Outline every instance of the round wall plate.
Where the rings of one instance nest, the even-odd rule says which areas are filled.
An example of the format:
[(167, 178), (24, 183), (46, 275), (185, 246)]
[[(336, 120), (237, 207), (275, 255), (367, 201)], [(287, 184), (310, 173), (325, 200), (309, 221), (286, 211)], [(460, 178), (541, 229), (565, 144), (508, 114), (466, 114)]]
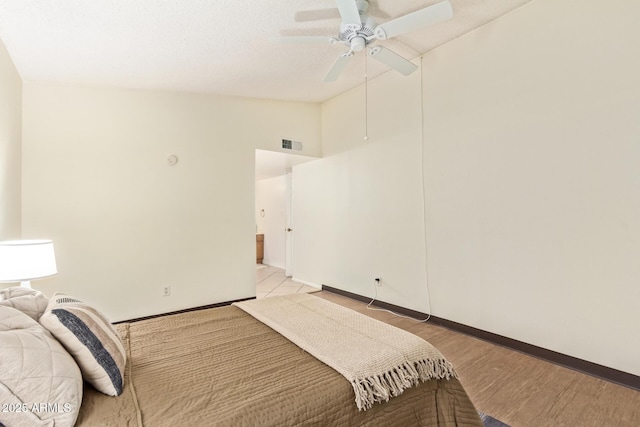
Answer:
[(173, 166), (177, 164), (178, 162), (178, 158), (177, 156), (172, 154), (167, 157), (167, 161), (170, 166)]

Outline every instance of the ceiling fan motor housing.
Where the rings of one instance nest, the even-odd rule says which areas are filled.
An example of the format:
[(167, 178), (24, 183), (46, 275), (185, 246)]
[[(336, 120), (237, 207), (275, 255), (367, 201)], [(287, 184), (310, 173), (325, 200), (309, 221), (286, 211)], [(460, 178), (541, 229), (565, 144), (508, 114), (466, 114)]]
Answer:
[(360, 51), (367, 45), (375, 41), (376, 40), (374, 36), (375, 33), (376, 23), (374, 19), (370, 17), (361, 15), (362, 23), (360, 27), (356, 28), (349, 24), (341, 24), (338, 39), (355, 51)]

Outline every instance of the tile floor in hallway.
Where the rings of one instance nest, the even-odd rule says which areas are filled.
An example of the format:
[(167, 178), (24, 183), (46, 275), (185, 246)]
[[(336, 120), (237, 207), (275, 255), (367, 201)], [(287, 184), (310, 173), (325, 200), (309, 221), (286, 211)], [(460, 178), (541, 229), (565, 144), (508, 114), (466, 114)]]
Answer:
[(283, 269), (278, 268), (262, 264), (257, 264), (256, 295), (257, 299), (274, 296), (297, 293), (307, 293), (319, 291), (320, 289), (298, 283), (294, 281), (289, 277), (285, 276), (285, 273)]

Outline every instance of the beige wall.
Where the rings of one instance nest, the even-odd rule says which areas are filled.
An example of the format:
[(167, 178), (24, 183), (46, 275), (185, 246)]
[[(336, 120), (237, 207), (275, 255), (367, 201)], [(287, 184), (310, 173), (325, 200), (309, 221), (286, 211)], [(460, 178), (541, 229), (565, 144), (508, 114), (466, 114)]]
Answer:
[(22, 81), (3, 43), (0, 40), (0, 240), (17, 239), (21, 234), (21, 131), (22, 109)]
[[(53, 238), (56, 247), (59, 275), (35, 284), (46, 293), (67, 292), (97, 303), (114, 321), (190, 307), (255, 296), (254, 152), (256, 148), (278, 150), (282, 137), (305, 141), (305, 155), (320, 156), (320, 105), (175, 93), (64, 86), (24, 82), (23, 162), (23, 233), (25, 237), (38, 236)], [(169, 166), (166, 159), (169, 154), (177, 155), (180, 162), (175, 166)], [(161, 287), (171, 285), (171, 297), (161, 297)]]
[[(428, 277), (432, 314), (630, 373), (640, 375), (640, 311), (637, 307), (640, 296), (640, 101), (640, 57), (635, 53), (640, 51), (640, 2), (617, 1), (604, 7), (596, 2), (537, 0), (424, 56), (423, 120), (421, 124), (419, 75), (403, 79), (391, 73), (373, 81), (369, 88), (369, 143), (362, 141), (362, 110), (354, 107), (363, 99), (362, 87), (322, 104), (324, 159), (295, 167), (294, 198), (306, 203), (294, 206), (296, 229), (294, 277), (373, 297), (373, 278), (379, 274), (384, 282), (377, 295), (382, 300), (423, 311), (429, 310), (425, 273)], [(425, 264), (424, 226), (429, 257)], [(426, 194), (426, 222), (421, 206)], [(421, 178), (424, 164), (424, 194)]]

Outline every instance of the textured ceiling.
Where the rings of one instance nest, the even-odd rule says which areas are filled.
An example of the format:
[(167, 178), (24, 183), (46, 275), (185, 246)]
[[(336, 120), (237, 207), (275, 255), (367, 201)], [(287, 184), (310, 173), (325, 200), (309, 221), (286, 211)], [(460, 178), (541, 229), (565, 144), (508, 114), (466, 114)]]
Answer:
[[(231, 95), (264, 98), (321, 102), (363, 83), (365, 68), (363, 51), (354, 57), (336, 83), (322, 83), (323, 78), (339, 54), (347, 50), (344, 45), (296, 45), (271, 43), (270, 37), (301, 35), (319, 35), (336, 36), (340, 20), (334, 0), (260, 0), (256, 1), (216, 0), (0, 0), (0, 35), (22, 78), (28, 80)], [(451, 20), (386, 41), (376, 42), (411, 60), (432, 49), (464, 34), (532, 0), (451, 0), (454, 16)], [(369, 12), (379, 24), (436, 3), (441, 0), (371, 0)], [(390, 68), (368, 59), (368, 78), (387, 72)]]

